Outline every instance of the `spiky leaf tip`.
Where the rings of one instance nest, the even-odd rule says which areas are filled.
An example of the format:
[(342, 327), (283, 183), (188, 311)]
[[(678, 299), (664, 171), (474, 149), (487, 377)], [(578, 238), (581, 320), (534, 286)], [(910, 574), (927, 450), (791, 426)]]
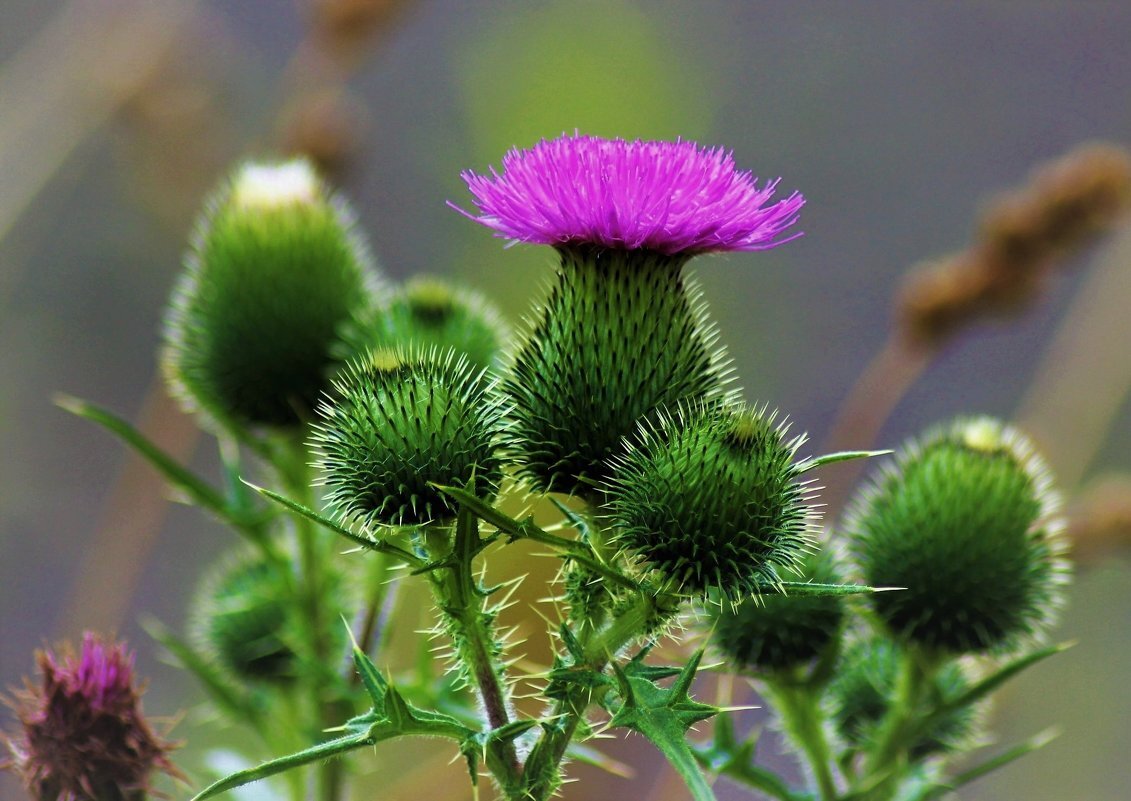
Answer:
[(289, 427), (310, 419), (319, 394), (329, 385), (339, 327), (373, 301), (378, 284), (372, 260), (344, 200), (332, 194), (304, 160), (279, 163), (246, 163), (210, 199), (199, 221), (167, 314), (163, 363), (169, 385), (190, 411), (203, 413), (212, 423), (243, 426)]
[(608, 459), (619, 450), (622, 438), (632, 435), (638, 421), (663, 406), (723, 396), (728, 375), (726, 354), (715, 346), (716, 335), (696, 285), (683, 274), (686, 256), (664, 256), (650, 251), (621, 251), (574, 247), (560, 249), (561, 262), (548, 297), (536, 311), (529, 331), (518, 346), (502, 388), (514, 408), (509, 416), (507, 443), (523, 477), (537, 490), (586, 495), (609, 474)]
[(688, 595), (716, 594), (729, 601), (744, 598), (792, 573), (809, 546), (816, 520), (808, 486), (800, 480), (794, 456), (804, 437), (791, 437), (767, 410), (714, 404), (691, 404), (659, 415), (655, 423), (643, 423), (623, 453), (612, 459), (613, 473), (605, 486), (613, 540), (647, 570), (655, 571), (674, 591)]
[(1027, 438), (1016, 429), (988, 417), (964, 418), (929, 431), (921, 440), (908, 442), (855, 499), (845, 524), (853, 552), (867, 582), (875, 586), (893, 586), (907, 589), (873, 595), (870, 602), (896, 636), (945, 654), (1004, 651), (1040, 637), (1049, 627), (1063, 601), (1063, 588), (1068, 580), (1058, 499), (1048, 469)]
[(496, 446), (504, 410), (491, 382), (483, 380), (483, 373), (472, 369), (464, 357), (431, 348), (423, 351), (378, 349), (350, 365), (334, 383), (334, 393), (318, 406), (319, 419), (311, 438), (329, 510), (344, 523), (356, 522), (374, 534), (378, 526), (410, 526), (451, 519), (458, 511), (454, 502), (432, 485), (458, 486), (488, 500), (496, 494), (503, 470)]

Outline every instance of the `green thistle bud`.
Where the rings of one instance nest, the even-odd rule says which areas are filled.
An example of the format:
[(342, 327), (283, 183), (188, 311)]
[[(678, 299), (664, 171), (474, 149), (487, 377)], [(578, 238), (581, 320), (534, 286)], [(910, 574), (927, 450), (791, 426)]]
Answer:
[(698, 405), (681, 407), (674, 415), (660, 414), (655, 425), (643, 423), (624, 453), (613, 460), (614, 472), (606, 486), (613, 541), (632, 555), (642, 566), (662, 574), (675, 591), (688, 594), (718, 593), (726, 599), (737, 600), (781, 579), (780, 569), (792, 570), (804, 553), (815, 518), (793, 458), (804, 437), (787, 439), (785, 428), (774, 425), (774, 416), (763, 410)]
[(408, 282), (394, 294), (387, 305), (370, 309), (342, 333), (350, 355), (375, 349), (400, 347), (450, 349), (465, 357), (475, 370), (485, 370), (498, 367), (502, 351), (509, 337), (509, 331), (496, 307), (478, 292), (455, 287), (436, 278), (420, 277)]
[[(713, 642), (724, 657), (738, 669), (774, 673), (800, 667), (818, 658), (838, 640), (845, 614), (843, 599), (839, 596), (816, 596), (765, 594), (740, 601), (738, 605), (722, 602), (714, 613)], [(843, 579), (829, 551), (821, 551), (806, 558), (800, 570), (802, 580), (810, 580), (817, 583), (841, 583)]]
[[(866, 751), (877, 734), (883, 719), (896, 696), (901, 655), (894, 642), (884, 639), (853, 643), (846, 652), (838, 668), (836, 678), (829, 687), (833, 710), (833, 718), (838, 732), (846, 743)], [(981, 729), (977, 705), (965, 705), (957, 708), (937, 720), (928, 730), (921, 732), (908, 751), (914, 759), (961, 750), (971, 744)], [(932, 675), (930, 688), (922, 695), (935, 707), (956, 701), (969, 687), (971, 682), (967, 669), (961, 662), (949, 662)], [(925, 715), (931, 712), (931, 708), (921, 708), (916, 714)]]
[(431, 484), (466, 487), (482, 498), (494, 496), (503, 471), (494, 446), (499, 433), (502, 409), (490, 385), (462, 358), (449, 351), (428, 350), (420, 353), (379, 350), (347, 368), (334, 384), (335, 396), (319, 405), (320, 423), (316, 425), (312, 439), (331, 511), (344, 521), (356, 521), (367, 527), (375, 525), (409, 526), (455, 517), (455, 505)]
[(1062, 587), (1068, 578), (1054, 493), (1046, 466), (1020, 432), (989, 418), (972, 418), (932, 431), (921, 442), (908, 444), (853, 505), (846, 528), (853, 538), (853, 550), (869, 585), (907, 588), (897, 592), (876, 593), (870, 599), (878, 613), (896, 635), (930, 649), (959, 654), (1007, 649), (1047, 628), (1062, 599)]
[(662, 406), (673, 407), (680, 401), (709, 399), (722, 395), (724, 356), (712, 347), (716, 337), (696, 288), (681, 273), (687, 256), (665, 256), (649, 251), (602, 250), (576, 247), (560, 248), (561, 265), (548, 299), (537, 312), (533, 327), (518, 350), (503, 390), (514, 405), (508, 429), (508, 446), (516, 456), (521, 474), (538, 490), (585, 494), (608, 475), (608, 459), (620, 449), (621, 440), (634, 432), (637, 421)]
[(206, 650), (214, 655), (216, 662), (242, 681), (284, 683), (293, 679), (297, 673), (296, 655), (290, 644), (290, 633), (295, 630), (289, 578), (281, 567), (250, 552), (240, 552), (224, 559), (203, 583), (190, 615), (195, 637)]
[(366, 249), (353, 229), (352, 216), (341, 199), (331, 196), (306, 161), (294, 161), (275, 165), (245, 164), (211, 201), (197, 227), (194, 242), (168, 312), (164, 366), (171, 385), (191, 411), (202, 411), (218, 422), (239, 425), (290, 426), (310, 418), (319, 393), (327, 386), (337, 329), (370, 302), (375, 279)]

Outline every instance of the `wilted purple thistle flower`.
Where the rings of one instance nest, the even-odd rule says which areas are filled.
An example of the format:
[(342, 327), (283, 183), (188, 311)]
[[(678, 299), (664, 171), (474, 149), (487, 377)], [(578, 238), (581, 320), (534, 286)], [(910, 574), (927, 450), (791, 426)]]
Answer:
[(769, 249), (801, 234), (782, 235), (796, 222), (805, 198), (797, 192), (770, 204), (779, 180), (767, 181), (761, 187), (751, 173), (736, 170), (732, 155), (720, 148), (703, 148), (693, 142), (631, 141), (576, 135), (544, 140), (528, 150), (513, 149), (503, 157), (501, 173), (492, 168), (490, 175), (462, 172), (480, 213), (479, 217), (453, 206), (471, 219), (493, 229), (497, 235), (514, 241), (559, 246), (587, 244), (617, 250), (648, 250), (668, 255)]
[(133, 682), (134, 656), (123, 643), (106, 644), (90, 632), (84, 634), (80, 657), (66, 650), (60, 658), (50, 651), (39, 651), (36, 656), (42, 679), (40, 687), (25, 679), (25, 688), (10, 701), (22, 726), (22, 733), (5, 738), (14, 759), (8, 764), (22, 779), (34, 801), (141, 801), (149, 790), (149, 776), (155, 768), (177, 777), (181, 775), (166, 756), (173, 746), (156, 735), (142, 716), (140, 700), (141, 690)]

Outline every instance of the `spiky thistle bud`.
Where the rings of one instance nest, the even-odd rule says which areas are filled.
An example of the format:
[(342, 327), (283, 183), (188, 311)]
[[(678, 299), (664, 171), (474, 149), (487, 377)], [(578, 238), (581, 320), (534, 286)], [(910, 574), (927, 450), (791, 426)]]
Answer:
[(1068, 576), (1055, 495), (1047, 468), (1022, 433), (991, 418), (962, 419), (929, 432), (921, 441), (908, 443), (855, 501), (845, 527), (852, 539), (852, 549), (869, 585), (907, 588), (870, 596), (871, 603), (894, 634), (929, 649), (954, 653), (981, 652), (1006, 649), (1045, 630), (1062, 601), (1062, 587)]
[(194, 241), (168, 311), (164, 365), (171, 384), (188, 408), (223, 424), (289, 426), (310, 418), (318, 395), (327, 387), (338, 327), (370, 302), (375, 280), (367, 250), (354, 229), (352, 215), (341, 198), (332, 197), (306, 161), (293, 161), (279, 164), (245, 164), (212, 199), (196, 229)]
[(686, 142), (629, 141), (574, 135), (543, 142), (528, 150), (513, 150), (503, 158), (503, 171), (484, 176), (463, 173), (482, 215), (466, 215), (508, 239), (556, 246), (562, 259), (549, 298), (535, 313), (532, 327), (518, 349), (504, 389), (514, 408), (508, 428), (508, 442), (523, 475), (538, 490), (587, 495), (608, 475), (608, 460), (639, 420), (660, 407), (718, 397), (723, 391), (725, 358), (714, 347), (715, 334), (695, 287), (684, 278), (683, 267), (693, 255), (704, 252), (767, 249), (794, 237), (783, 234), (796, 220), (804, 199), (797, 193), (771, 204), (777, 181), (759, 186), (751, 174), (737, 171), (729, 153)]
[(20, 733), (5, 738), (13, 757), (10, 765), (20, 777), (33, 801), (142, 801), (150, 789), (150, 776), (156, 769), (179, 778), (183, 778), (167, 757), (173, 746), (154, 733), (141, 711), (141, 693), (133, 677), (134, 655), (123, 643), (107, 643), (88, 632), (84, 636), (80, 655), (64, 649), (60, 655), (45, 650), (36, 654), (42, 679), (38, 687), (29, 680), (10, 702), (22, 727)]
[(371, 309), (344, 330), (343, 338), (351, 356), (380, 348), (450, 349), (467, 358), (471, 368), (485, 370), (498, 367), (503, 349), (509, 338), (509, 331), (498, 309), (478, 292), (454, 286), (438, 278), (418, 277), (408, 282), (391, 296), (388, 303)]
[(483, 499), (496, 493), (503, 469), (495, 448), (503, 409), (494, 394), (494, 387), (453, 352), (430, 349), (422, 352), (378, 350), (352, 365), (334, 382), (335, 394), (318, 406), (320, 419), (311, 438), (330, 510), (345, 522), (357, 522), (367, 528), (380, 525), (403, 526), (422, 524), (455, 517), (457, 507), (432, 484), (467, 488)]
[[(896, 696), (900, 663), (900, 653), (895, 643), (888, 639), (879, 638), (853, 643), (846, 651), (838, 666), (835, 679), (829, 687), (836, 729), (845, 742), (861, 750), (868, 750)], [(918, 732), (917, 739), (907, 748), (914, 759), (960, 750), (968, 745), (977, 737), (980, 727), (979, 705), (963, 705), (938, 717), (931, 726)], [(961, 661), (947, 662), (930, 676), (930, 685), (919, 700), (925, 707), (911, 711), (911, 715), (924, 716), (933, 711), (926, 704), (936, 707), (950, 704), (962, 696), (970, 685), (969, 669)]]
[[(745, 599), (735, 604), (725, 602), (711, 607), (714, 626), (712, 639), (719, 652), (733, 665), (739, 669), (771, 674), (803, 666), (821, 656), (837, 641), (845, 615), (843, 598), (839, 596), (811, 596), (769, 593)], [(801, 580), (834, 584), (843, 581), (830, 551), (825, 550), (807, 556), (799, 571)]]
[(190, 613), (190, 618), (195, 638), (219, 665), (241, 681), (285, 684), (294, 679), (298, 671), (297, 656), (290, 639), (296, 628), (293, 590), (284, 567), (263, 558), (257, 553), (242, 551), (226, 557), (202, 583)]
[(805, 551), (815, 519), (794, 455), (804, 437), (791, 438), (766, 410), (714, 405), (692, 405), (659, 415), (656, 424), (642, 424), (624, 453), (613, 459), (613, 474), (605, 486), (613, 540), (644, 568), (658, 572), (676, 592), (693, 595), (715, 592), (729, 600), (741, 599), (785, 578), (781, 571), (794, 569)]

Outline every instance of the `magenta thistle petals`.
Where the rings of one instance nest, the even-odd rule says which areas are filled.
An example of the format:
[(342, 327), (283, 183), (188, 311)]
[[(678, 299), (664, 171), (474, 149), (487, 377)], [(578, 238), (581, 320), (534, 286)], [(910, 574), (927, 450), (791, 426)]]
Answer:
[(576, 135), (542, 141), (528, 150), (513, 149), (503, 157), (502, 173), (492, 168), (489, 175), (462, 174), (481, 214), (475, 215), (453, 205), (461, 213), (511, 241), (559, 246), (590, 245), (619, 250), (649, 250), (668, 255), (769, 249), (801, 235), (787, 232), (796, 222), (805, 197), (796, 192), (773, 203), (779, 180), (760, 183), (748, 172), (736, 170), (732, 154), (720, 148), (703, 148), (693, 142), (631, 141)]
[(22, 727), (21, 734), (6, 739), (14, 758), (10, 765), (22, 779), (34, 801), (106, 801), (110, 799), (141, 800), (150, 788), (149, 775), (156, 769), (178, 777), (182, 776), (166, 756), (173, 746), (155, 734), (141, 713), (140, 691), (133, 677), (134, 655), (122, 644), (107, 644), (88, 632), (84, 637), (80, 656), (64, 652), (61, 658), (48, 650), (36, 654), (42, 681), (38, 686), (29, 682), (11, 703)]

